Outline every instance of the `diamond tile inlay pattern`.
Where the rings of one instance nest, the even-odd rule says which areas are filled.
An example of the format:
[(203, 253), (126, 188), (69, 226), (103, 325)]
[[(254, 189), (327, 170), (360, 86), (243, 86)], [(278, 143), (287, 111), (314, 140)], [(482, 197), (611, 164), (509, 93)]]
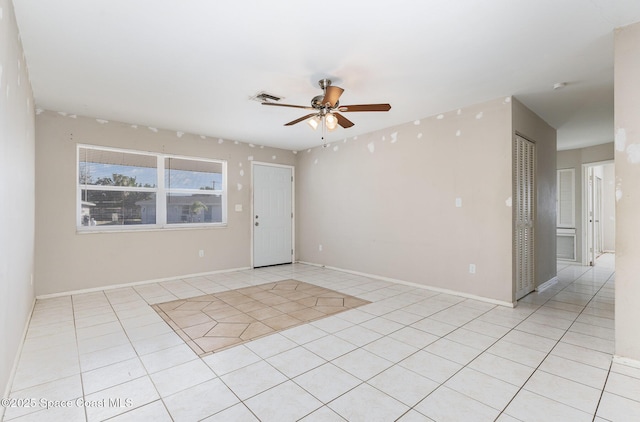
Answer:
[(228, 291), (156, 304), (152, 307), (198, 355), (202, 356), (270, 334), (305, 323), (319, 319), (370, 303), (371, 302), (311, 284), (291, 279)]

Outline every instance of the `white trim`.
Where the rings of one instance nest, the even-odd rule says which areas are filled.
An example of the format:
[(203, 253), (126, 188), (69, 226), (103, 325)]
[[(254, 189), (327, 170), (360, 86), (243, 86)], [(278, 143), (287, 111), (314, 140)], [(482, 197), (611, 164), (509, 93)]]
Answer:
[(540, 293), (558, 283), (558, 281), (559, 281), (557, 276), (554, 276), (554, 277), (538, 286), (536, 289), (537, 292)]
[(514, 308), (517, 303), (503, 301), (471, 294), (448, 289), (440, 288), (392, 278), (366, 273), (318, 264), (302, 261), (298, 261), (299, 263), (343, 272), (389, 282), (399, 284), (420, 288), (431, 291), (453, 295), (497, 305)]
[[(14, 362), (12, 366), (2, 398), (9, 398), (11, 390), (12, 385), (15, 378), (20, 358), (26, 338), (28, 330), (35, 307), (36, 302), (36, 298), (34, 296), (32, 303), (30, 311), (24, 327), (22, 336), (20, 341), (14, 358)], [(0, 406), (0, 420), (3, 420), (4, 414), (6, 409), (4, 406)]]
[(291, 259), (292, 264), (296, 262), (295, 258), (296, 254), (295, 232), (296, 224), (295, 220), (296, 216), (295, 207), (296, 202), (295, 197), (295, 166), (293, 165), (264, 162), (251, 160), (251, 178), (250, 209), (251, 213), (250, 218), (250, 258), (251, 268), (254, 269), (254, 219), (253, 215), (255, 215), (254, 208), (254, 166), (258, 165), (285, 168), (291, 169), (292, 180), (291, 183), (291, 211), (292, 215), (291, 246), (292, 250)]
[(250, 267), (241, 267), (230, 269), (184, 275), (148, 280), (111, 285), (99, 287), (62, 292), (36, 296), (36, 299), (47, 299), (71, 295), (97, 292), (99, 291), (110, 290), (127, 287), (133, 287), (141, 285), (156, 283), (160, 282), (178, 280), (188, 278), (199, 277), (216, 274), (239, 271), (250, 270)]
[(633, 359), (616, 355), (614, 355), (612, 359), (613, 363), (615, 363), (640, 369), (640, 360)]

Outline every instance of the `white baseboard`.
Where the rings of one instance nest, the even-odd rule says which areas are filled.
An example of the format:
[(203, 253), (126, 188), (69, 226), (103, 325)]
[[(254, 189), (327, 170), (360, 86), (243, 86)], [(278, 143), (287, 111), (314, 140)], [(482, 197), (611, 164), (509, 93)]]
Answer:
[(613, 358), (613, 362), (616, 363), (636, 368), (640, 369), (640, 360), (637, 360), (616, 355), (614, 355)]
[(559, 281), (557, 276), (554, 276), (553, 278), (538, 286), (536, 289), (537, 292), (540, 293), (552, 286), (558, 283), (558, 281)]
[[(9, 398), (12, 386), (17, 370), (20, 358), (28, 330), (35, 306), (36, 298), (34, 297), (28, 317), (25, 323), (22, 335), (17, 348), (10, 374), (9, 375), (5, 389), (4, 394), (1, 398)], [(4, 414), (6, 409), (4, 406), (0, 406), (0, 421), (3, 420)]]
[(178, 280), (187, 278), (200, 277), (216, 274), (247, 270), (252, 269), (249, 267), (237, 268), (220, 270), (209, 272), (199, 273), (148, 280), (104, 286), (92, 288), (69, 291), (57, 293), (36, 296), (36, 299), (46, 299), (71, 295), (90, 293), (107, 290), (111, 290), (121, 288), (168, 281)]
[(416, 283), (367, 273), (334, 267), (303, 261), (298, 261), (298, 263), (320, 267), (366, 277), (383, 281), (415, 287), (435, 292), (449, 294), (470, 299), (478, 300), (483, 302), (512, 308), (515, 307), (516, 303), (503, 301), (470, 294), (463, 292), (426, 285)]

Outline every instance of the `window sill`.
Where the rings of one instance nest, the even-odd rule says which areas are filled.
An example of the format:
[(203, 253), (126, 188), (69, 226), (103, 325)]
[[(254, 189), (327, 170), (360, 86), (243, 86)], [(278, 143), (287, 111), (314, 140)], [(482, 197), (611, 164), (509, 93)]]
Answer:
[(219, 223), (221, 224), (209, 225), (211, 224), (203, 225), (183, 225), (175, 227), (171, 226), (160, 227), (158, 226), (149, 227), (131, 228), (96, 228), (86, 229), (76, 228), (76, 234), (81, 235), (102, 233), (100, 234), (109, 233), (127, 233), (150, 232), (163, 232), (174, 231), (197, 230), (207, 230), (226, 229), (229, 225), (226, 223)]

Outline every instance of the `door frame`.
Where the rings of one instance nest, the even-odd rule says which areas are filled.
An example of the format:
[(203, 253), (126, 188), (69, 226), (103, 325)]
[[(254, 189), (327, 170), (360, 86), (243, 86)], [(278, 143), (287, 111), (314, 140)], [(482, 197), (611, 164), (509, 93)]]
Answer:
[(609, 164), (615, 164), (615, 160), (605, 160), (597, 162), (583, 163), (582, 166), (582, 214), (580, 218), (581, 222), (581, 249), (582, 265), (590, 265), (591, 261), (595, 266), (595, 260), (594, 253), (589, 251), (589, 238), (590, 233), (589, 226), (589, 200), (590, 196), (589, 189), (589, 169), (593, 167), (597, 167)]
[(251, 212), (249, 221), (251, 237), (250, 242), (250, 259), (251, 269), (255, 268), (254, 265), (254, 219), (253, 215), (255, 215), (254, 208), (254, 179), (255, 175), (254, 168), (255, 165), (275, 167), (286, 168), (291, 169), (292, 180), (291, 183), (291, 211), (292, 215), (291, 222), (292, 226), (291, 231), (292, 263), (296, 262), (295, 258), (296, 254), (295, 233), (296, 224), (295, 217), (296, 219), (295, 206), (295, 166), (291, 165), (280, 164), (257, 161), (251, 161), (251, 187), (250, 210)]

